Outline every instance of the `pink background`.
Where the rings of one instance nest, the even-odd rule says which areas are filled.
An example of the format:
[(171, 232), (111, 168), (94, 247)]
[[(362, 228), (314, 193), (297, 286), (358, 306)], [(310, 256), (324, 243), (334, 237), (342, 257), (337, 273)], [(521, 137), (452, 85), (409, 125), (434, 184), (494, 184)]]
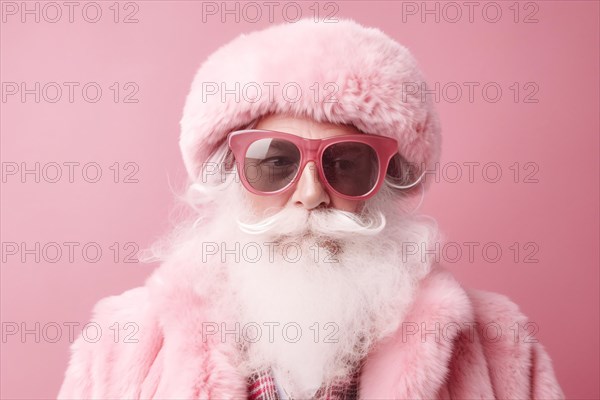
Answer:
[[(178, 123), (193, 73), (208, 54), (238, 34), (269, 25), (266, 7), (259, 22), (235, 21), (231, 14), (223, 24), (219, 15), (202, 20), (202, 3), (187, 1), (136, 1), (138, 23), (113, 22), (112, 1), (98, 3), (104, 13), (97, 24), (84, 21), (81, 2), (70, 24), (66, 6), (58, 23), (4, 14), (1, 30), (1, 81), (18, 83), (81, 82), (70, 104), (66, 85), (58, 103), (10, 95), (1, 104), (1, 155), (3, 163), (79, 162), (74, 183), (69, 183), (65, 165), (59, 183), (35, 182), (31, 174), (23, 184), (18, 176), (8, 176), (2, 186), (1, 242), (25, 242), (30, 249), (37, 242), (79, 242), (73, 263), (65, 252), (57, 262), (7, 255), (1, 269), (1, 322), (25, 323), (28, 329), (54, 322), (63, 327), (63, 336), (53, 344), (42, 338), (9, 336), (1, 344), (1, 398), (55, 398), (67, 364), (69, 340), (65, 322), (87, 323), (92, 307), (99, 299), (141, 285), (156, 265), (123, 262), (129, 241), (143, 248), (168, 230), (173, 198), (171, 187), (180, 190), (185, 174), (178, 148)], [(497, 23), (486, 22), (478, 6), (472, 24), (464, 7), (462, 19), (455, 23), (429, 15), (425, 21), (402, 13), (402, 2), (340, 1), (336, 17), (350, 17), (365, 25), (377, 27), (407, 46), (417, 58), (431, 84), (458, 82), (466, 92), (455, 104), (442, 98), (438, 104), (443, 126), (442, 166), (452, 162), (463, 166), (463, 178), (455, 184), (444, 178), (431, 186), (422, 210), (436, 219), (450, 242), (495, 242), (504, 250), (500, 262), (487, 262), (478, 251), (472, 264), (464, 255), (460, 262), (444, 262), (465, 285), (507, 294), (538, 327), (536, 335), (552, 357), (558, 379), (569, 398), (599, 399), (599, 181), (598, 177), (599, 121), (599, 3), (594, 1), (550, 1), (537, 3), (536, 24), (521, 21), (535, 9), (520, 5), (519, 23), (514, 21), (513, 2), (500, 2), (503, 14)], [(497, 82), (503, 90), (503, 98), (495, 103), (484, 100), (479, 89), (469, 103), (464, 82)], [(104, 173), (98, 183), (87, 183), (81, 177), (81, 164), (97, 162)], [(104, 252), (99, 263), (86, 262), (80, 254), (83, 243), (96, 242)], [(481, 164), (497, 162), (504, 174), (498, 183), (490, 183), (481, 177)], [(82, 99), (81, 88), (86, 82), (97, 82), (104, 92), (95, 104)], [(126, 162), (136, 162), (138, 183), (123, 183)], [(138, 85), (137, 103), (123, 103), (127, 81)], [(536, 103), (524, 103), (527, 81), (537, 84)], [(528, 162), (535, 163), (537, 183), (524, 183)], [(522, 262), (532, 249), (523, 247), (528, 241), (537, 244), (536, 263)], [(468, 180), (465, 162), (480, 162), (473, 183)], [(119, 81), (122, 96), (116, 104), (109, 86)], [(519, 81), (521, 98), (516, 103), (509, 87)], [(516, 184), (510, 166), (519, 161), (521, 174)], [(116, 263), (110, 247), (116, 241), (122, 248)], [(509, 246), (516, 241), (522, 249), (516, 261)], [(119, 19), (135, 10), (121, 2)], [(300, 2), (304, 16), (310, 16), (312, 2)], [(113, 182), (113, 163), (120, 162), (118, 183)], [(335, 10), (320, 4), (322, 16)], [(275, 11), (275, 21), (282, 21), (280, 5)], [(47, 18), (53, 18), (56, 10), (47, 9)], [(454, 10), (446, 9), (448, 18), (454, 17)]]

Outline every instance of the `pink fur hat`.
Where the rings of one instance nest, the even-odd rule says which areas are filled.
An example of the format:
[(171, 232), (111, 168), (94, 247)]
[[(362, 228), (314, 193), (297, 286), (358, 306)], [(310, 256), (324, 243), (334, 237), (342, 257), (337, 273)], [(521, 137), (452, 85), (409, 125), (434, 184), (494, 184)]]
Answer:
[(429, 96), (422, 99), (421, 91), (427, 87), (416, 61), (407, 49), (378, 29), (365, 27), (351, 20), (341, 19), (333, 23), (315, 22), (311, 19), (303, 19), (295, 23), (280, 24), (247, 34), (242, 34), (210, 55), (197, 71), (185, 104), (181, 125), (180, 147), (187, 172), (192, 180), (197, 180), (202, 166), (217, 147), (224, 143), (229, 132), (245, 127), (258, 117), (271, 113), (282, 113), (299, 116), (307, 116), (317, 121), (352, 125), (365, 133), (392, 137), (398, 140), (400, 154), (421, 172), (425, 169), (431, 170), (439, 158), (441, 143), (439, 120)]

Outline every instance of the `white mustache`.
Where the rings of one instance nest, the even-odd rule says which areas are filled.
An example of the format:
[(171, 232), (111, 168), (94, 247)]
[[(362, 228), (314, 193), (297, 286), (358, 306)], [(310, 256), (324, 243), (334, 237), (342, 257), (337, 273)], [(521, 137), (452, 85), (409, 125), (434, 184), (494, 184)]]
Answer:
[(274, 236), (303, 236), (307, 235), (324, 236), (335, 238), (342, 238), (354, 235), (372, 236), (380, 233), (386, 227), (386, 219), (383, 213), (379, 211), (374, 214), (360, 216), (354, 213), (333, 208), (310, 211), (300, 207), (286, 207), (275, 214), (257, 222), (243, 222), (239, 218), (235, 221), (243, 232), (253, 235), (268, 234)]

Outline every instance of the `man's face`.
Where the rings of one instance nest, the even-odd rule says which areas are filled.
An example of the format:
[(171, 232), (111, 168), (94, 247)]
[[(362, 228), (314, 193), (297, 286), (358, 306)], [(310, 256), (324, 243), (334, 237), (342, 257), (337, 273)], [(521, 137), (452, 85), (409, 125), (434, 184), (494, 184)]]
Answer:
[[(311, 160), (300, 173), (301, 177), (293, 189), (285, 193), (269, 196), (262, 196), (247, 192), (247, 197), (253, 210), (257, 213), (262, 214), (268, 209), (279, 209), (283, 207), (302, 207), (307, 210), (319, 208), (332, 208), (357, 213), (364, 207), (364, 201), (351, 200), (345, 199), (328, 190), (321, 181), (315, 163)], [(291, 117), (277, 114), (267, 116), (260, 120), (254, 129), (263, 129), (284, 132), (311, 139), (318, 139), (361, 133), (353, 127), (319, 122), (305, 118)]]

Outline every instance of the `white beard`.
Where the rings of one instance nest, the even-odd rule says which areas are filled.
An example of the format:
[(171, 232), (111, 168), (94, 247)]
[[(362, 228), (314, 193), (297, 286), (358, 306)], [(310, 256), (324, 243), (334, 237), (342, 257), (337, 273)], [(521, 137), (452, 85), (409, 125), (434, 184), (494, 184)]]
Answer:
[[(218, 253), (205, 258), (207, 265), (215, 266), (225, 260), (220, 291), (223, 295), (216, 302), (215, 315), (234, 315), (233, 320), (238, 322), (242, 342), (238, 369), (246, 375), (271, 367), (284, 388), (294, 397), (310, 398), (319, 387), (351, 373), (366, 356), (375, 343), (397, 330), (410, 306), (418, 283), (430, 271), (430, 262), (423, 262), (420, 255), (404, 256), (402, 242), (423, 243), (429, 248), (435, 239), (435, 228), (422, 219), (399, 212), (397, 203), (371, 200), (368, 214), (373, 222), (378, 222), (374, 210), (382, 211), (386, 221), (379, 229), (359, 224), (340, 211), (332, 209), (309, 212), (302, 207), (287, 207), (263, 222), (262, 226), (270, 229), (256, 233), (256, 225), (241, 225), (254, 230), (252, 234), (242, 231), (235, 219), (256, 223), (259, 218), (236, 204), (245, 204), (239, 185), (232, 185), (215, 211), (213, 221), (204, 221), (202, 230), (206, 232), (206, 239), (220, 247)], [(240, 250), (236, 254), (223, 252), (236, 248)]]

